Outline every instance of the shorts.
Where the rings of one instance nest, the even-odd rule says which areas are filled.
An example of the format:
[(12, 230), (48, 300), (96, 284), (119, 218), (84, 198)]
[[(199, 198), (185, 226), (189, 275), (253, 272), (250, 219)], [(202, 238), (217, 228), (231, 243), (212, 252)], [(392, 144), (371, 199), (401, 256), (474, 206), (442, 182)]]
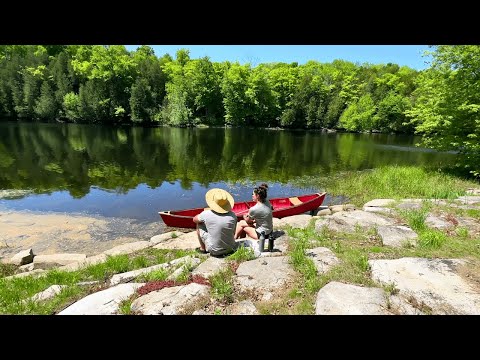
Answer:
[(212, 242), (210, 234), (208, 232), (204, 223), (199, 223), (201, 224), (198, 224), (199, 233), (202, 240), (205, 245), (206, 251), (210, 253), (210, 255), (215, 256), (222, 256), (227, 255), (232, 253), (236, 250), (234, 249), (230, 249), (222, 251), (218, 251), (212, 252)]
[(198, 224), (199, 233), (202, 240), (205, 245), (206, 250), (209, 252), (211, 248), (211, 240), (210, 235), (208, 232), (204, 223), (199, 223), (201, 224)]

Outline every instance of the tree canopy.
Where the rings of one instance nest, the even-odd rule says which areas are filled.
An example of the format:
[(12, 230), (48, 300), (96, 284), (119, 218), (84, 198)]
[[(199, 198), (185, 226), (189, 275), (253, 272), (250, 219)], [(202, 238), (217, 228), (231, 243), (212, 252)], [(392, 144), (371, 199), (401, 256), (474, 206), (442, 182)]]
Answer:
[(430, 69), (419, 71), (395, 64), (362, 64), (341, 60), (325, 63), (312, 60), (303, 65), (277, 62), (256, 65), (226, 62), (213, 62), (207, 57), (192, 60), (188, 49), (180, 49), (173, 58), (169, 53), (158, 58), (150, 46), (141, 46), (134, 51), (129, 51), (122, 45), (1, 45), (0, 50), (0, 118), (12, 119), (110, 124), (128, 123), (179, 126), (194, 126), (198, 124), (313, 129), (333, 129), (356, 132), (419, 133), (422, 137), (424, 145), (435, 149), (460, 152), (462, 161), (458, 165), (476, 176), (480, 176), (480, 117), (480, 46), (472, 45), (434, 46), (431, 51), (433, 59)]

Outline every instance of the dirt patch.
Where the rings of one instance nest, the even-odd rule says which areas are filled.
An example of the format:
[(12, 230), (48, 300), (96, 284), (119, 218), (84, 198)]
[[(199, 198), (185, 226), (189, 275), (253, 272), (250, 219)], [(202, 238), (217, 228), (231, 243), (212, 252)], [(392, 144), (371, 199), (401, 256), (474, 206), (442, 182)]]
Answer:
[(135, 219), (101, 217), (76, 215), (60, 213), (47, 213), (24, 211), (0, 211), (0, 257), (9, 257), (24, 249), (32, 248), (35, 255), (59, 253), (82, 253), (88, 256), (95, 255), (119, 245), (140, 240), (148, 240), (153, 236), (164, 232), (163, 222), (141, 222)]
[(480, 293), (480, 263), (478, 260), (470, 259), (464, 264), (457, 267), (456, 272), (459, 276), (461, 276), (464, 280), (470, 284), (475, 291)]

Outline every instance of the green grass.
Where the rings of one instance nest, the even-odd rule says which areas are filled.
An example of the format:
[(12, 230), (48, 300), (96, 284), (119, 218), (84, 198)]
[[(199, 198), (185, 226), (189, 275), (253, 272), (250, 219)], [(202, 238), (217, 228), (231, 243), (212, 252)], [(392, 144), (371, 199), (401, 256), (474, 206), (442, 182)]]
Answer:
[(139, 282), (159, 281), (163, 281), (167, 279), (171, 272), (167, 269), (161, 268), (162, 269), (155, 270), (151, 272), (138, 276), (136, 281)]
[(136, 269), (130, 261), (128, 255), (119, 255), (117, 256), (109, 256), (104, 264), (105, 267), (112, 273), (121, 273)]
[(291, 247), (289, 254), (291, 262), (295, 270), (302, 274), (304, 281), (303, 287), (307, 293), (312, 295), (319, 290), (320, 286), (317, 275), (317, 270), (313, 261), (313, 260), (306, 255), (306, 251), (309, 247), (310, 234), (308, 233), (297, 233), (298, 237), (293, 243)]
[(194, 269), (196, 266), (193, 262), (187, 261), (187, 262), (178, 266), (178, 268), (181, 268), (181, 273), (177, 276), (176, 281), (179, 282), (186, 282), (189, 280), (191, 273)]
[(395, 295), (400, 291), (396, 288), (396, 284), (394, 283), (387, 283), (389, 284), (385, 284), (382, 286), (386, 293), (391, 296), (391, 295)]
[(131, 305), (133, 301), (133, 297), (130, 297), (130, 298), (123, 300), (119, 303), (119, 314), (125, 315), (129, 315), (132, 314)]
[[(11, 279), (11, 280), (0, 279), (0, 313), (5, 314), (52, 314), (72, 299), (76, 299), (84, 295), (88, 294), (88, 288), (77, 286), (78, 274), (70, 274), (56, 270), (51, 270), (44, 276), (37, 278), (29, 277)], [(27, 300), (37, 293), (45, 290), (54, 284), (68, 285), (60, 293), (50, 300), (39, 302)]]
[(455, 230), (458, 237), (464, 239), (468, 239), (469, 235), (469, 233), (468, 228), (464, 227), (457, 227), (456, 230)]
[(447, 241), (447, 237), (446, 234), (441, 231), (437, 230), (430, 229), (422, 232), (419, 235), (418, 243), (421, 247), (428, 248), (438, 249), (439, 248)]
[(149, 266), (149, 262), (147, 258), (144, 256), (139, 256), (137, 257), (136, 257), (132, 260), (131, 261), (132, 266), (136, 268), (144, 268)]
[[(108, 256), (106, 262), (90, 266), (71, 272), (61, 271), (57, 269), (49, 270), (43, 276), (37, 277), (30, 276), (11, 279), (0, 278), (0, 314), (51, 314), (60, 310), (68, 304), (101, 288), (97, 286), (93, 287), (77, 286), (77, 282), (88, 281), (100, 281), (103, 285), (112, 275), (158, 264), (157, 260), (159, 259), (165, 262), (194, 253), (194, 251), (146, 249), (131, 255)], [(68, 285), (61, 293), (52, 299), (40, 302), (21, 302), (26, 300), (37, 293), (46, 290), (50, 285)], [(148, 274), (148, 278), (154, 280), (156, 275), (160, 281), (166, 275), (160, 271)]]
[[(297, 273), (294, 285), (285, 289), (283, 294), (270, 303), (260, 305), (260, 312), (266, 314), (313, 314), (316, 295), (319, 289), (329, 282), (335, 281), (366, 286), (380, 286), (372, 280), (368, 263), (368, 259), (395, 259), (403, 257), (444, 258), (463, 258), (480, 260), (480, 239), (475, 232), (465, 226), (459, 226), (452, 230), (438, 230), (428, 228), (425, 222), (428, 212), (446, 212), (453, 222), (456, 216), (467, 216), (480, 220), (480, 210), (470, 210), (432, 204), (425, 202), (421, 209), (403, 210), (398, 213), (399, 220), (407, 224), (419, 235), (417, 247), (383, 247), (375, 229), (365, 230), (357, 226), (353, 233), (336, 232), (325, 228), (317, 232), (311, 222), (305, 229), (286, 229), (290, 239), (288, 253), (291, 263)], [(79, 299), (102, 288), (110, 277), (114, 274), (168, 262), (176, 258), (194, 254), (193, 250), (160, 250), (149, 248), (133, 254), (108, 257), (105, 263), (94, 265), (72, 272), (53, 270), (46, 272), (43, 276), (8, 279), (0, 278), (0, 314), (53, 314)], [(368, 171), (337, 174), (329, 178), (307, 177), (298, 180), (309, 186), (323, 186), (330, 195), (343, 195), (358, 207), (375, 198), (390, 198), (394, 199), (415, 198), (431, 199), (436, 198), (454, 199), (465, 192), (467, 187), (478, 187), (478, 183), (463, 180), (443, 173), (412, 167), (389, 166)], [(210, 277), (211, 297), (222, 303), (230, 303), (236, 300), (233, 284), (233, 270), (229, 268)], [(313, 260), (304, 254), (306, 250), (319, 246), (328, 247), (341, 261), (324, 274), (317, 274)], [(54, 284), (67, 286), (62, 292), (50, 300), (39, 302), (25, 301), (30, 297)], [(253, 259), (252, 249), (240, 248), (227, 259), (239, 262)], [(157, 270), (140, 278), (146, 281), (166, 279), (170, 271)], [(130, 314), (131, 299), (122, 301), (119, 312), (125, 314)], [(0, 264), (0, 275), (11, 275), (16, 267)], [(99, 286), (78, 286), (77, 282), (99, 280)], [(383, 286), (388, 294), (393, 294), (395, 289), (393, 284)], [(189, 276), (189, 268), (185, 267), (180, 278)]]
[(0, 263), (0, 277), (4, 277), (9, 276), (14, 274), (17, 267), (18, 266), (16, 266), (12, 264), (8, 264)]
[[(56, 269), (48, 271), (38, 278), (32, 276), (10, 279), (0, 278), (0, 314), (54, 314), (76, 301), (89, 294), (104, 288), (112, 275), (171, 261), (171, 260), (189, 255), (195, 255), (195, 250), (163, 250), (149, 248), (129, 255), (108, 256), (106, 261), (102, 263), (85, 267), (76, 271), (68, 272)], [(230, 303), (234, 301), (233, 270), (229, 268), (216, 274), (210, 279), (212, 286), (212, 296), (222, 303)], [(55, 284), (68, 286), (62, 292), (51, 299), (39, 302), (23, 301)], [(170, 270), (160, 269), (150, 273), (139, 276), (137, 281), (147, 281), (164, 280), (173, 272)], [(251, 248), (243, 248), (234, 253), (229, 260), (244, 261), (252, 258)], [(190, 275), (194, 264), (184, 264), (177, 281), (186, 281)], [(131, 300), (121, 302), (119, 312), (123, 314), (130, 314)], [(80, 286), (76, 283), (84, 281), (99, 281), (100, 285), (88, 286)], [(4, 271), (8, 274), (14, 270)]]
[(235, 252), (227, 257), (228, 260), (241, 261), (246, 261), (253, 260), (255, 257), (253, 249), (248, 247), (240, 246)]
[(424, 208), (420, 209), (406, 210), (399, 210), (398, 213), (402, 217), (407, 221), (408, 225), (412, 230), (417, 231), (424, 231), (427, 227), (425, 221), (428, 214), (428, 210)]
[[(365, 230), (358, 227), (351, 233), (336, 232), (324, 227), (317, 232), (312, 223), (304, 229), (297, 229), (287, 228), (286, 230), (291, 239), (289, 246), (289, 255), (293, 266), (299, 274), (299, 278), (289, 293), (282, 298), (266, 305), (262, 303), (261, 314), (313, 314), (316, 295), (319, 289), (331, 281), (375, 287), (380, 286), (371, 279), (370, 269), (368, 259), (395, 259), (405, 257), (444, 258), (474, 258), (480, 261), (480, 238), (472, 236), (466, 227), (457, 227), (455, 231), (445, 231), (428, 228), (425, 221), (428, 212), (434, 212), (439, 206), (425, 201), (420, 209), (400, 210), (396, 218), (407, 224), (419, 235), (417, 247), (408, 246), (397, 248), (383, 246), (375, 228)], [(317, 275), (312, 262), (305, 254), (306, 249), (323, 246), (334, 252), (340, 262), (326, 273)], [(383, 286), (388, 294), (395, 294), (396, 290), (394, 284)], [(461, 214), (467, 215), (466, 209)]]
[(233, 273), (232, 269), (229, 267), (225, 269), (216, 273), (209, 277), (209, 281), (211, 285), (211, 293), (214, 298), (220, 301), (225, 303), (229, 303), (233, 302), (234, 298)]
[(188, 281), (189, 278), (191, 273), (191, 269), (187, 266), (183, 266), (182, 264), (182, 270), (181, 272), (176, 279), (176, 281), (183, 283)]
[(476, 219), (480, 219), (480, 208), (479, 210), (475, 209), (467, 209), (469, 210), (465, 210), (465, 211), (467, 215), (468, 216)]
[[(378, 252), (381, 248), (378, 244), (378, 240), (375, 236), (375, 231), (366, 231), (359, 228), (352, 234), (337, 233), (324, 227), (317, 233), (312, 223), (304, 229), (297, 229), (287, 228), (286, 230), (291, 239), (289, 245), (289, 255), (291, 264), (297, 272), (298, 276), (292, 289), (281, 297), (269, 303), (261, 305), (259, 311), (263, 314), (314, 314), (315, 310), (314, 305), (318, 291), (329, 282), (336, 281), (371, 286), (376, 286), (370, 277), (368, 262), (370, 245)], [(334, 266), (327, 272), (319, 275), (312, 259), (305, 254), (307, 250), (316, 247), (326, 247), (333, 251), (340, 260), (340, 264)]]
[(355, 172), (337, 173), (333, 176), (322, 178), (309, 178), (297, 180), (298, 185), (322, 187), (329, 195), (344, 195), (355, 205), (360, 206), (371, 200), (378, 198), (391, 198), (395, 199), (416, 198), (435, 199), (439, 198), (448, 199), (453, 199), (465, 194), (467, 188), (479, 186), (477, 182), (466, 180), (440, 172), (417, 167), (401, 166), (384, 166), (367, 171)]

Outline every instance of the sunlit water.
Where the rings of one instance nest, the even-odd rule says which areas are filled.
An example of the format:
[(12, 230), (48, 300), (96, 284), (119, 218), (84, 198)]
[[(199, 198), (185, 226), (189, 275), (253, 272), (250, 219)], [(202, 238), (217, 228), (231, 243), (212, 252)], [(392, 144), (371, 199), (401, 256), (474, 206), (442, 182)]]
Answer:
[[(0, 209), (66, 212), (134, 219), (143, 222), (159, 221), (158, 211), (206, 206), (204, 195), (208, 189), (216, 187), (226, 189), (238, 200), (250, 200), (252, 188), (262, 182), (269, 183), (269, 197), (291, 196), (322, 191), (320, 187), (295, 185), (304, 177), (323, 177), (333, 175), (341, 171), (370, 169), (383, 165), (413, 165), (436, 166), (452, 163), (455, 155), (415, 147), (418, 137), (374, 134), (331, 134), (312, 132), (237, 129), (119, 128), (88, 125), (56, 124), (0, 123), (0, 190), (32, 190), (32, 192), (14, 198), (0, 197)], [(336, 201), (327, 196), (325, 203)]]

